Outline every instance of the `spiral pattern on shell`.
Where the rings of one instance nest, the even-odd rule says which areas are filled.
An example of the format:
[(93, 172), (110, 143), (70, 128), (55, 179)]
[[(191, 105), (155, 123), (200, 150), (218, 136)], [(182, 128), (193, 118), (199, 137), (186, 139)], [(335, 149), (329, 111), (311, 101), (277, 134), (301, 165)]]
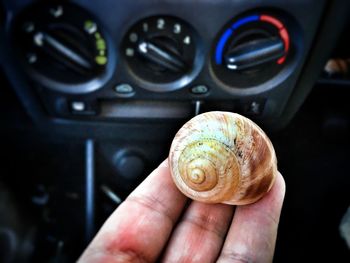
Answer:
[(169, 164), (174, 182), (183, 193), (194, 200), (210, 203), (244, 204), (251, 203), (261, 198), (272, 187), (277, 171), (277, 162), (273, 146), (265, 134), (255, 123), (240, 115), (227, 112), (208, 112), (195, 117), (184, 125), (176, 135), (171, 146), (169, 157)]

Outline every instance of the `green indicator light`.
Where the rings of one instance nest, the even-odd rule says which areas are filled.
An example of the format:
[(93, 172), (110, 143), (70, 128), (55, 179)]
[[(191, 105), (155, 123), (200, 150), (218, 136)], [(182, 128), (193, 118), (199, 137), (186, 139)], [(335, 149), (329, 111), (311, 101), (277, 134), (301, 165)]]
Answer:
[(103, 56), (97, 56), (96, 55), (95, 60), (98, 65), (105, 65), (107, 62), (107, 57)]
[(105, 56), (105, 50), (99, 50), (98, 52), (100, 56)]
[(94, 24), (94, 22), (90, 20), (86, 20), (84, 23), (84, 28), (87, 33), (92, 34), (96, 32), (97, 30), (97, 26), (95, 22)]
[(91, 20), (87, 20), (86, 22), (85, 20), (84, 27), (88, 29), (89, 28), (93, 27), (94, 24)]
[(94, 35), (96, 39), (101, 39), (101, 36), (99, 32), (96, 32)]
[(104, 39), (101, 38), (101, 39), (96, 40), (96, 48), (99, 50), (105, 50), (106, 48), (106, 44), (104, 40)]

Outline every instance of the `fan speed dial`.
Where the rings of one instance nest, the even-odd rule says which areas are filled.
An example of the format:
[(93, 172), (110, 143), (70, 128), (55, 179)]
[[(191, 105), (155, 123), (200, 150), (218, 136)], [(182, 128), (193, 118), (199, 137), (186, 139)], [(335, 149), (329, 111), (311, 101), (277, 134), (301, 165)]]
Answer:
[(168, 91), (180, 88), (187, 84), (194, 73), (194, 64), (197, 54), (196, 46), (198, 37), (192, 27), (184, 21), (175, 17), (163, 16), (157, 16), (144, 19), (132, 26), (125, 36), (122, 45), (122, 52), (132, 74), (142, 82), (144, 88), (156, 91)]

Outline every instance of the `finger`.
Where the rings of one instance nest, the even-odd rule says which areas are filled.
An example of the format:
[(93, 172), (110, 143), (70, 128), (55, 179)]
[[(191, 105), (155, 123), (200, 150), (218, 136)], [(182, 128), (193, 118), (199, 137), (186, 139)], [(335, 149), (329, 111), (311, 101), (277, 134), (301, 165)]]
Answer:
[(218, 260), (221, 263), (228, 262), (232, 263), (261, 262), (272, 262), (277, 233), (278, 224), (281, 210), (285, 193), (285, 183), (283, 178), (279, 173), (274, 185), (268, 194), (259, 201), (253, 204), (244, 206), (237, 207), (235, 213), (233, 221), (228, 234), (222, 251)]
[(214, 262), (220, 251), (232, 218), (234, 207), (229, 205), (219, 204), (214, 205), (201, 203), (194, 201), (190, 205), (179, 224), (175, 229), (170, 241), (166, 249), (163, 260), (165, 262), (199, 262), (203, 263), (208, 262)]
[(186, 197), (178, 191), (171, 178), (166, 160), (138, 187), (129, 196), (108, 219), (80, 259), (80, 262), (152, 262), (156, 260), (168, 239), (173, 227), (186, 203)]

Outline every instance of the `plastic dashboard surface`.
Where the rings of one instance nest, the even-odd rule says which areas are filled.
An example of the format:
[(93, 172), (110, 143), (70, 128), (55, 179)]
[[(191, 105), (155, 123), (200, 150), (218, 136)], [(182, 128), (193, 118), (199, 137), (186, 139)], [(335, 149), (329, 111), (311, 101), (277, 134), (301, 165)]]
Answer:
[(79, 125), (87, 131), (102, 132), (107, 128), (122, 132), (124, 128), (137, 136), (139, 128), (149, 126), (151, 130), (161, 127), (171, 128), (171, 123), (188, 118), (199, 112), (211, 110), (223, 110), (239, 112), (266, 126), (282, 116), (291, 95), (297, 87), (297, 83), (320, 24), (326, 3), (314, 0), (285, 2), (272, 0), (268, 1), (148, 1), (144, 0), (130, 1), (72, 1), (66, 2), (18, 1), (4, 1), (3, 5), (7, 15), (1, 33), (5, 40), (1, 45), (1, 64), (3, 69), (31, 117), (39, 123), (52, 126), (57, 130), (65, 129), (71, 125)]

